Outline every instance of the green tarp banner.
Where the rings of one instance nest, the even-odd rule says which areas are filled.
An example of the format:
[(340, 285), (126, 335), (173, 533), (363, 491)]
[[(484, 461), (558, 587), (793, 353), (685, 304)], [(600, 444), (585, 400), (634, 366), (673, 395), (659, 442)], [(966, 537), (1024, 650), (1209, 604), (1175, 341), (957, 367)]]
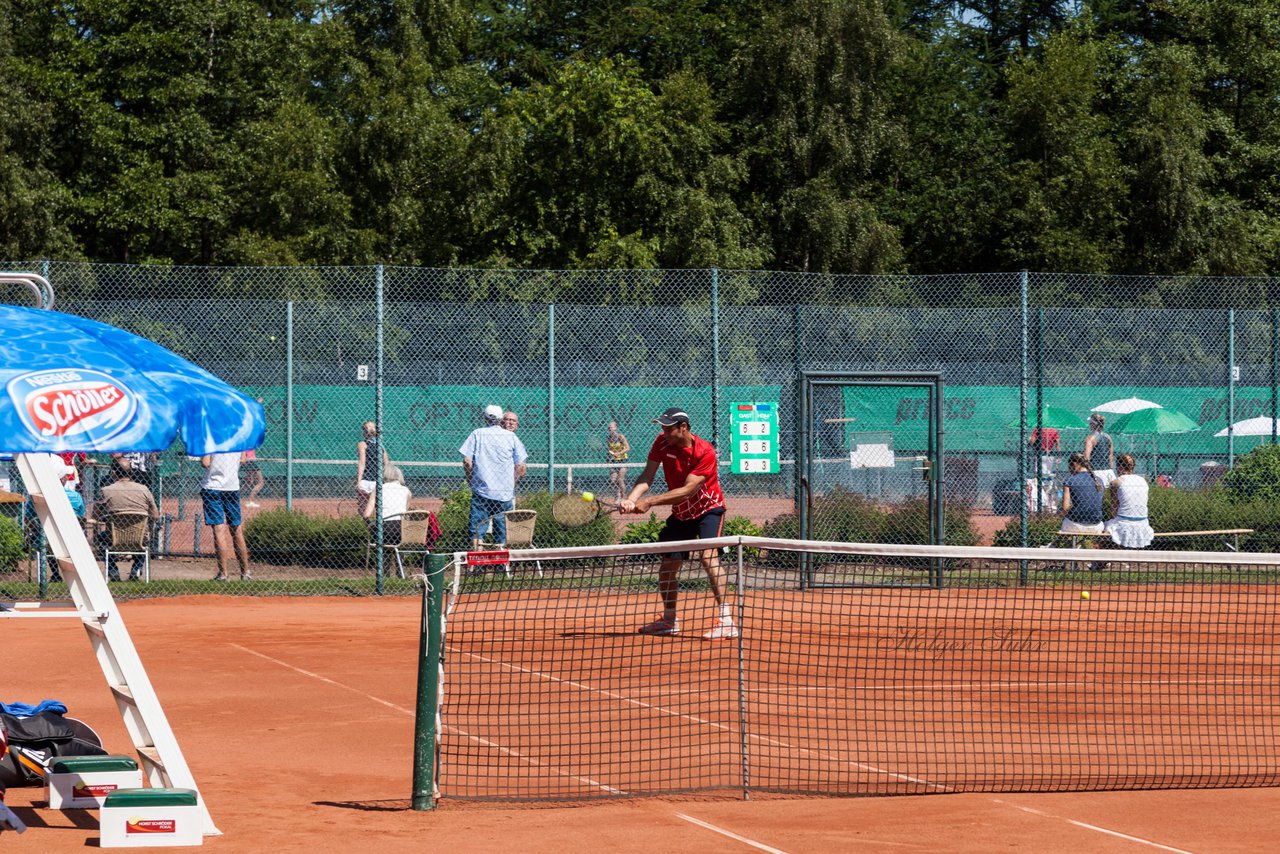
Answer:
[[(1137, 397), (1183, 413), (1201, 425), (1199, 431), (1154, 437), (1150, 434), (1113, 434), (1118, 450), (1150, 454), (1154, 444), (1161, 456), (1181, 454), (1226, 455), (1228, 439), (1213, 436), (1228, 425), (1228, 396), (1224, 388), (1168, 388), (1123, 386), (1044, 388), (1042, 395), (1043, 404), (1069, 411), (1084, 420), (1095, 407), (1114, 400)], [(1019, 439), (1020, 390), (1015, 387), (981, 386), (951, 386), (944, 389), (944, 445), (947, 455), (983, 452), (1017, 452)], [(895, 448), (924, 449), (929, 414), (924, 393), (917, 389), (866, 386), (845, 388), (845, 416), (855, 419), (847, 426), (851, 437), (860, 432), (892, 432)], [(1270, 387), (1237, 387), (1233, 421), (1269, 415), (1271, 407)], [(1063, 453), (1082, 449), (1088, 430), (1084, 429), (1059, 430)], [(1028, 430), (1035, 427), (1037, 400), (1034, 387), (1027, 394)], [(1246, 451), (1268, 437), (1235, 437), (1236, 453)], [(1119, 415), (1107, 414), (1107, 422), (1114, 423)]]
[[(490, 402), (515, 410), (520, 416), (520, 434), (535, 464), (548, 461), (549, 398), (545, 387), (492, 388), (477, 386), (403, 386), (384, 389), (385, 444), (392, 459), (417, 475), (438, 473), (422, 463), (434, 463), (443, 475), (459, 462), (458, 448), (468, 433), (480, 424), (480, 410)], [(604, 440), (608, 422), (615, 419), (632, 444), (632, 461), (642, 461), (658, 429), (650, 420), (670, 405), (682, 405), (691, 413), (695, 432), (710, 440), (711, 391), (707, 388), (618, 388), (558, 387), (555, 392), (555, 459), (558, 464), (605, 463)], [(327, 386), (295, 385), (293, 453), (297, 475), (354, 475), (355, 448), (363, 421), (374, 419), (374, 389), (370, 386)], [(1182, 412), (1201, 424), (1199, 432), (1155, 437), (1160, 455), (1193, 454), (1226, 457), (1227, 440), (1212, 435), (1227, 425), (1227, 396), (1224, 388), (1088, 387), (1044, 388), (1043, 402), (1086, 418), (1093, 407), (1115, 399), (1139, 397)], [(1019, 388), (1000, 386), (953, 386), (945, 388), (944, 443), (948, 455), (1000, 452), (1011, 454), (1018, 450)], [(890, 432), (896, 449), (924, 449), (928, 415), (923, 390), (866, 385), (845, 389), (845, 444), (862, 432)], [(791, 458), (792, 411), (775, 386), (728, 386), (720, 389), (721, 447), (729, 436), (729, 406), (738, 401), (782, 402), (779, 419), (784, 438), (781, 456)], [(279, 460), (285, 458), (285, 388), (277, 386), (245, 389), (266, 405), (269, 427), (261, 457)], [(1241, 387), (1236, 390), (1234, 421), (1270, 414), (1270, 387)], [(1117, 448), (1147, 455), (1152, 449), (1152, 435), (1116, 436)], [(1082, 448), (1085, 430), (1061, 430), (1063, 452)], [(1243, 453), (1265, 438), (1236, 436), (1235, 451)], [(1028, 415), (1034, 427), (1035, 389), (1028, 392)], [(268, 464), (268, 473), (279, 474), (283, 464)]]
[[(549, 402), (546, 388), (523, 387), (496, 389), (477, 386), (385, 387), (383, 395), (384, 443), (392, 460), (414, 474), (447, 473), (445, 467), (414, 466), (413, 462), (455, 465), (461, 478), (459, 447), (471, 430), (481, 425), (482, 407), (493, 402), (520, 415), (519, 435), (530, 453), (530, 463), (547, 463), (549, 442)], [(615, 388), (557, 387), (555, 394), (555, 459), (558, 464), (606, 463), (605, 442), (608, 422), (615, 420), (632, 445), (631, 460), (642, 462), (660, 429), (650, 421), (671, 405), (682, 405), (691, 414), (694, 432), (711, 440), (711, 394), (708, 388)], [(294, 471), (300, 475), (349, 474), (354, 478), (355, 447), (361, 436), (361, 423), (374, 418), (374, 389), (367, 386), (294, 386)], [(283, 387), (258, 387), (247, 392), (262, 399), (267, 412), (269, 429), (260, 456), (270, 459), (284, 459), (286, 406)], [(728, 405), (739, 400), (778, 401), (779, 388), (773, 387), (722, 387), (723, 432), (728, 430)], [(283, 465), (268, 463), (268, 473), (279, 473)]]

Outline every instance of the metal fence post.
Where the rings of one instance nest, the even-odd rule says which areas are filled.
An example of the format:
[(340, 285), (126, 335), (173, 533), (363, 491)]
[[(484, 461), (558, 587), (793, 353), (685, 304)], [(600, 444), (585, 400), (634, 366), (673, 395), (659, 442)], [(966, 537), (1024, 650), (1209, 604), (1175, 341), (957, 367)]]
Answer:
[(555, 494), (555, 423), (556, 419), (555, 376), (555, 306), (552, 302), (548, 307), (548, 434), (547, 489), (549, 494)]
[[(1020, 312), (1021, 322), (1020, 355), (1021, 367), (1018, 466), (1018, 485), (1020, 524), (1020, 545), (1027, 548), (1029, 541), (1029, 522), (1026, 496), (1027, 436), (1027, 402), (1029, 378), (1029, 282), (1028, 271), (1024, 269), (1020, 274)], [(1028, 566), (1026, 561), (1020, 561), (1020, 579), (1023, 584), (1027, 582)]]
[(1235, 363), (1235, 314), (1234, 309), (1227, 310), (1227, 410), (1226, 415), (1228, 454), (1228, 467), (1231, 471), (1234, 467), (1234, 432), (1233, 428), (1235, 407), (1236, 368)]
[(1033, 434), (1036, 438), (1036, 453), (1031, 461), (1036, 473), (1036, 503), (1037, 513), (1043, 513), (1044, 509), (1043, 491), (1044, 493), (1042, 458), (1044, 454), (1044, 442), (1045, 428), (1043, 420), (1044, 411), (1043, 388), (1043, 363), (1044, 349), (1043, 342), (1045, 313), (1042, 307), (1037, 309), (1036, 348), (1036, 430)]
[(285, 457), (286, 509), (293, 510), (294, 465), (294, 456), (293, 444), (294, 432), (293, 400), (294, 396), (294, 367), (293, 362), (294, 340), (294, 300), (288, 300), (286, 304), (286, 383), (285, 418), (286, 442)]
[(383, 425), (384, 320), (384, 268), (381, 263), (375, 266), (376, 347), (375, 362), (375, 415), (376, 433), (379, 439), (379, 452), (375, 454), (374, 469), (376, 476), (375, 480), (374, 509), (375, 545), (377, 553), (375, 567), (375, 593), (380, 596), (384, 591), (384, 566), (383, 489), (385, 476), (383, 462), (385, 436)]
[(720, 451), (719, 436), (719, 405), (721, 370), (720, 360), (719, 327), (719, 305), (718, 268), (712, 267), (710, 271), (711, 277), (712, 352), (711, 425), (711, 444)]
[(1280, 309), (1273, 307), (1270, 312), (1271, 326), (1271, 414), (1271, 441), (1273, 445), (1277, 443), (1277, 419), (1280, 415), (1280, 407), (1277, 399), (1280, 394)]

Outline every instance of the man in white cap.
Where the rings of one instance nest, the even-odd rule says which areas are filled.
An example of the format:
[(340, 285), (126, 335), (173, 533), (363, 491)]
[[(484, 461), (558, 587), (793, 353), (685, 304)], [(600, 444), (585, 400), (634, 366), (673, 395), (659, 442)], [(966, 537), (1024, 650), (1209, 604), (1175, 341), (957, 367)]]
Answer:
[(490, 404), (483, 409), (484, 426), (473, 431), (459, 448), (467, 478), (472, 490), (469, 527), (473, 550), (479, 549), (485, 523), (492, 517), (495, 547), (500, 549), (506, 545), (506, 519), (499, 514), (514, 508), (515, 484), (526, 472), (527, 451), (515, 432), (502, 427), (503, 410), (500, 406)]
[[(659, 535), (660, 542), (715, 538), (721, 535), (726, 508), (724, 496), (718, 483), (718, 464), (715, 449), (709, 442), (691, 433), (689, 414), (681, 407), (671, 407), (653, 421), (663, 428), (651, 447), (644, 470), (620, 506), (624, 512), (646, 513), (654, 505), (672, 505), (672, 511)], [(677, 612), (678, 572), (688, 552), (663, 554), (659, 572), (659, 591), (664, 610), (661, 618), (641, 627), (639, 633), (651, 635), (676, 635), (680, 632)], [(726, 595), (725, 572), (716, 549), (705, 549), (697, 553), (710, 584), (717, 609), (716, 623), (702, 636), (708, 640), (732, 639), (739, 636)], [(651, 495), (647, 494), (660, 465), (663, 470), (668, 491)]]

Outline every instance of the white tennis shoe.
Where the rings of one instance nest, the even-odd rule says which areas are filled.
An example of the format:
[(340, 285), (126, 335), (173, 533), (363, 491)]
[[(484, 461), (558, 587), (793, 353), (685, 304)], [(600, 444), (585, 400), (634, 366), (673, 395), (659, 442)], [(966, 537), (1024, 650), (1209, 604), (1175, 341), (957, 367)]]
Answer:
[(679, 634), (679, 624), (678, 619), (669, 619), (664, 617), (644, 625), (638, 629), (638, 633), (646, 635), (663, 636), (674, 636)]
[(716, 640), (735, 639), (740, 636), (739, 630), (734, 624), (731, 619), (722, 619), (712, 628), (703, 635), (704, 640)]

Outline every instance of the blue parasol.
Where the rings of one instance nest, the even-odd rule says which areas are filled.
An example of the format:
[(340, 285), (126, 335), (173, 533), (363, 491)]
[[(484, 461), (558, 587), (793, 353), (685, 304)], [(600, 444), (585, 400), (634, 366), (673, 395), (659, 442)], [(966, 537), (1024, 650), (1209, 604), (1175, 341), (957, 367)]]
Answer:
[(112, 326), (60, 312), (0, 304), (0, 449), (7, 453), (52, 452), (164, 451), (180, 433), (191, 456), (258, 448), (266, 432), (263, 406), (203, 369), (152, 342)]

